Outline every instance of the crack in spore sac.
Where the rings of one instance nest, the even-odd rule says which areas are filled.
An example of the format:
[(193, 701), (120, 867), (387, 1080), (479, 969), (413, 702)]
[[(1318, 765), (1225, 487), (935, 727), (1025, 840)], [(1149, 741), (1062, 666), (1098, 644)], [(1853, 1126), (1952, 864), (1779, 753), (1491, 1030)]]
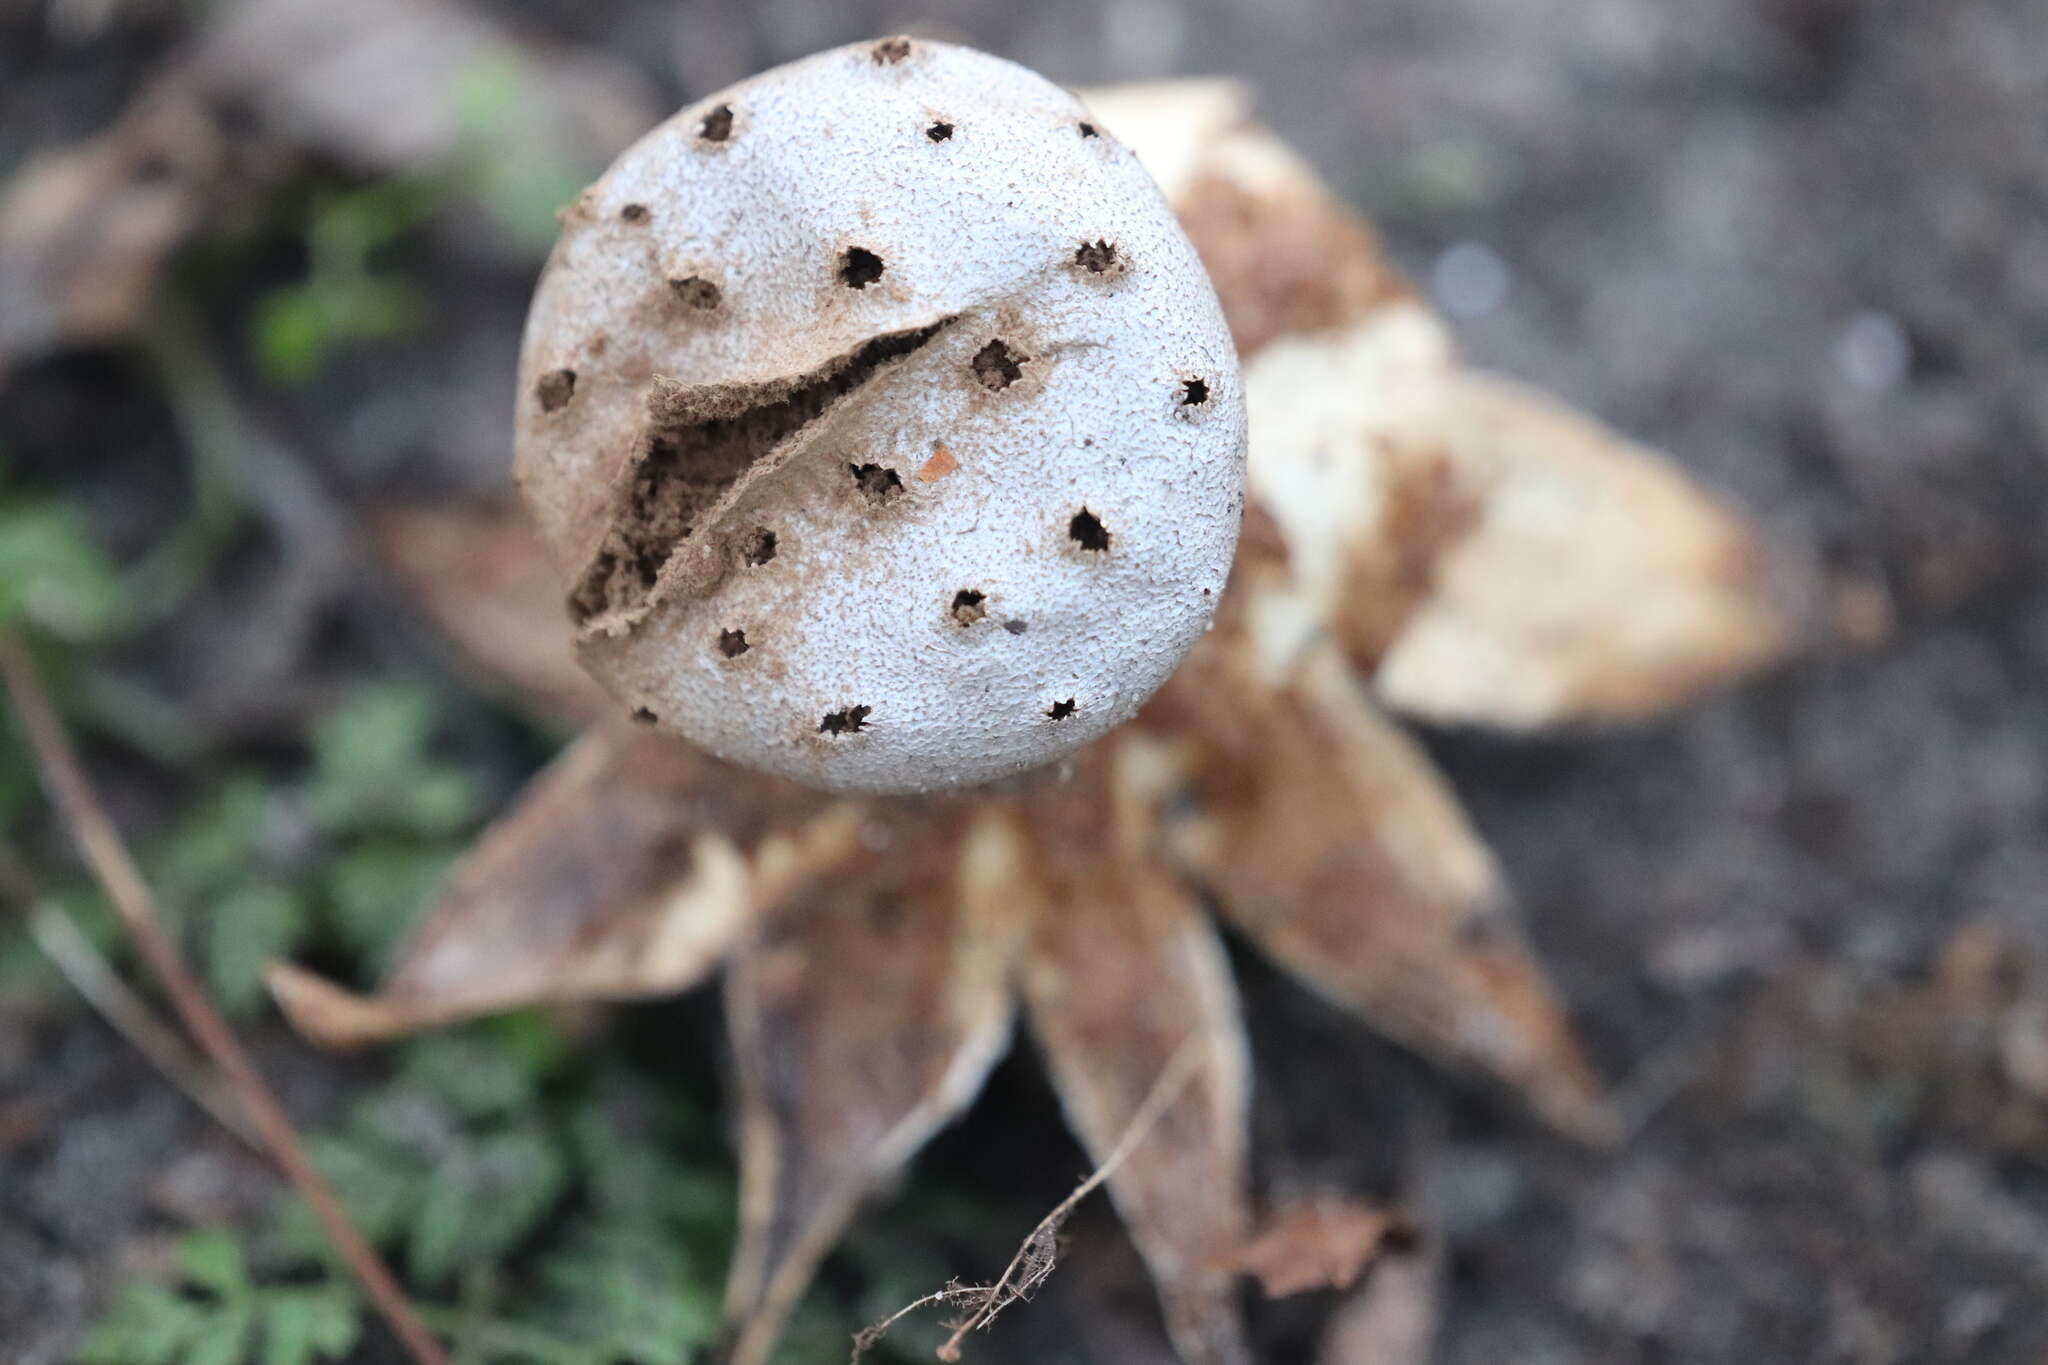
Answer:
[(920, 349), (951, 321), (950, 317), (924, 327), (877, 337), (791, 385), (763, 386), (753, 404), (713, 417), (705, 409), (732, 404), (733, 395), (716, 391), (680, 391), (651, 398), (652, 414), (633, 473), (601, 547), (570, 597), (571, 610), (579, 626), (600, 617), (629, 615), (644, 609), (675, 549), (696, 531), (699, 520), (758, 462), (869, 380), (884, 366)]

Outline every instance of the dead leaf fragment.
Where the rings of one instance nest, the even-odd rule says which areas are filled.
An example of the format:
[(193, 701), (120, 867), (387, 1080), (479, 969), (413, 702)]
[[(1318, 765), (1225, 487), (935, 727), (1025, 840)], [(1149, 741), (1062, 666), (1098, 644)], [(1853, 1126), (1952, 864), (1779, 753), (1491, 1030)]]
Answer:
[(506, 687), (532, 710), (559, 721), (581, 723), (597, 720), (617, 707), (576, 662), (559, 582), (528, 522), (511, 506), (392, 505), (376, 509), (368, 517), (380, 550), (427, 616), (477, 667), (485, 684)]
[(1777, 1103), (1813, 1104), (1812, 1096), (1829, 1097), (1828, 1122), (1866, 1125), (1871, 1133), (1888, 1137), (1901, 1123), (1959, 1135), (1999, 1152), (2034, 1153), (2048, 1143), (2048, 960), (2009, 930), (1990, 921), (1964, 922), (1936, 955), (1924, 977), (1877, 981), (1838, 962), (1800, 961), (1763, 985), (1718, 1051), (1712, 1084), (1725, 1101), (1754, 1109)]
[(416, 172), (443, 165), (475, 141), (515, 150), (535, 163), (599, 166), (658, 116), (659, 99), (637, 72), (590, 51), (564, 50), (522, 40), (480, 8), (454, 0), (353, 0), (342, 6), (314, 0), (234, 0), (221, 6), (193, 51), (192, 71), (210, 98), (236, 98), (253, 107), (258, 119), (304, 146), (358, 167), (385, 173)]
[(1296, 1200), (1275, 1211), (1229, 1259), (1230, 1269), (1258, 1279), (1267, 1298), (1287, 1297), (1317, 1289), (1350, 1289), (1384, 1250), (1401, 1251), (1412, 1249), (1415, 1231), (1400, 1215), (1378, 1206), (1329, 1194)]
[(269, 160), (256, 149), (230, 139), (183, 72), (160, 80), (108, 133), (74, 147), (46, 150), (32, 157), (9, 179), (0, 195), (0, 368), (58, 343), (117, 339), (134, 325), (170, 252), (216, 210), (215, 195), (239, 196), (243, 180)]
[(132, 329), (166, 260), (183, 241), (234, 214), (250, 219), (307, 152), (379, 175), (445, 173), (464, 155), (573, 186), (656, 118), (659, 102), (637, 73), (594, 53), (561, 51), (522, 41), (482, 12), (453, 0), (230, 0), (206, 8), (206, 26), (189, 47), (106, 131), (71, 147), (46, 150), (29, 161), (0, 191), (0, 366), (59, 345), (116, 339)]

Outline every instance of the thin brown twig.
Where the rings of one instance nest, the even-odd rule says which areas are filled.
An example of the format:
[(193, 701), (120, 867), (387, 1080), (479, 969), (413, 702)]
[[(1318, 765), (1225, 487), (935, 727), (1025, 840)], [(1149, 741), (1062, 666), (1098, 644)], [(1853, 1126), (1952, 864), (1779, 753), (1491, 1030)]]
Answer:
[(332, 1243), (417, 1365), (447, 1365), (445, 1353), (415, 1313), (401, 1287), (345, 1213), (333, 1191), (311, 1161), (291, 1121), (161, 927), (155, 902), (84, 770), (27, 651), (13, 633), (0, 631), (0, 674), (63, 821), (137, 947), (167, 993), (186, 1028), (227, 1077), (277, 1164), (308, 1204)]
[(959, 1361), (962, 1341), (970, 1332), (987, 1328), (1005, 1308), (1029, 1298), (1054, 1270), (1058, 1232), (1080, 1202), (1114, 1174), (1183, 1091), (1203, 1059), (1199, 1036), (1190, 1036), (1175, 1050), (1134, 1114), (1120, 1139), (1095, 1170), (1033, 1228), (997, 1281), (989, 1285), (963, 1285), (956, 1281), (911, 1303), (855, 1335), (851, 1360), (854, 1365), (901, 1319), (930, 1305), (958, 1303), (971, 1304), (972, 1309), (935, 1353), (940, 1361)]
[(232, 1092), (223, 1087), (221, 1079), (153, 1009), (119, 977), (72, 917), (54, 903), (43, 899), (31, 909), (27, 928), (31, 938), (77, 993), (152, 1066), (213, 1119), (259, 1152), (264, 1150), (263, 1140)]
[(28, 867), (5, 841), (0, 839), (0, 894), (25, 913), (27, 934), (76, 993), (159, 1072), (207, 1114), (259, 1152), (264, 1149), (259, 1135), (221, 1078), (157, 1012), (119, 976), (77, 922), (58, 902), (44, 896)]

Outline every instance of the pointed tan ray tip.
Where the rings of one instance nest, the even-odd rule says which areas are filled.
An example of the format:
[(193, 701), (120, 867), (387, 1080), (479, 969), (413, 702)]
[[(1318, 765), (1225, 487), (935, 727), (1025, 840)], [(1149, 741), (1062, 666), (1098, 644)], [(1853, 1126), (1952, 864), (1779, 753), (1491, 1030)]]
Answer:
[(264, 984), (293, 1028), (318, 1046), (332, 1050), (348, 1050), (401, 1037), (437, 1021), (373, 997), (358, 994), (288, 962), (274, 961), (265, 969)]

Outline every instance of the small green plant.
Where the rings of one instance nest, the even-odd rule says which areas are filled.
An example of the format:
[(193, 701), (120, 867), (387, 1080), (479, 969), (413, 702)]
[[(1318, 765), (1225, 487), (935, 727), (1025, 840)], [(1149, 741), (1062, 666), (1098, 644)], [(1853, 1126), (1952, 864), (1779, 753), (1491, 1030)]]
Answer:
[(308, 201), (303, 229), (309, 265), (303, 280), (273, 290), (261, 300), (252, 324), (251, 346), (260, 369), (276, 383), (297, 384), (314, 377), (334, 353), (348, 346), (407, 336), (429, 318), (429, 297), (413, 281), (379, 264), (380, 256), (450, 207), (470, 201), (514, 248), (537, 258), (547, 250), (557, 230), (555, 212), (575, 197), (591, 169), (541, 136), (521, 115), (536, 75), (510, 51), (483, 56), (459, 74), (448, 98), (456, 125), (455, 145), (443, 163), (413, 175), (349, 187), (322, 187)]
[[(409, 1044), (390, 1078), (364, 1092), (341, 1123), (309, 1140), (314, 1156), (364, 1235), (396, 1256), (427, 1320), (464, 1360), (484, 1365), (687, 1365), (717, 1331), (717, 1283), (734, 1212), (730, 1181), (705, 1120), (684, 1106), (636, 1092), (621, 1106), (619, 1077), (590, 1078), (570, 1068), (567, 1045), (537, 1016), (513, 1016)], [(305, 1365), (350, 1351), (367, 1313), (363, 1302), (301, 1198), (287, 1191), (258, 1227), (196, 1234), (181, 1245), (174, 1282), (124, 1287), (85, 1345), (84, 1365)]]
[[(538, 1100), (536, 1074), (511, 1052), (474, 1033), (432, 1038), (409, 1049), (396, 1082), (359, 1102), (346, 1125), (316, 1143), (314, 1154), (367, 1238), (402, 1249), (409, 1278), (424, 1287), (445, 1287), (460, 1269), (493, 1264), (516, 1249), (555, 1206), (570, 1182), (571, 1158), (552, 1115)], [(293, 1202), (286, 1206), (284, 1226), (291, 1249), (304, 1256), (320, 1254), (325, 1240), (308, 1212)]]
[(85, 641), (107, 637), (117, 629), (125, 613), (121, 584), (114, 567), (91, 534), (77, 508), (61, 500), (0, 495), (0, 629), (28, 623), (63, 639)]
[(472, 774), (433, 752), (439, 717), (435, 695), (417, 686), (372, 686), (355, 692), (314, 724), (310, 766), (302, 781), (284, 784), (250, 771), (231, 771), (216, 782), (146, 860), (152, 883), (172, 920), (193, 926), (210, 987), (229, 1013), (246, 1016), (262, 1005), (264, 966), (318, 941), (330, 941), (373, 965), (442, 876), (482, 809), (482, 793)]
[(78, 1359), (86, 1365), (304, 1365), (342, 1357), (353, 1348), (360, 1334), (361, 1316), (353, 1293), (345, 1284), (266, 1284), (253, 1279), (240, 1242), (226, 1230), (206, 1230), (189, 1235), (178, 1245), (176, 1282), (170, 1285), (134, 1284), (124, 1288), (81, 1348)]
[(334, 350), (349, 344), (388, 339), (408, 334), (423, 323), (429, 311), (424, 294), (410, 281), (375, 267), (374, 256), (431, 217), (442, 195), (431, 183), (390, 179), (357, 188), (320, 190), (312, 196), (306, 219), (307, 275), (299, 282), (273, 290), (260, 302), (253, 324), (253, 347), (258, 364), (268, 377), (282, 383), (301, 383), (316, 374)]

